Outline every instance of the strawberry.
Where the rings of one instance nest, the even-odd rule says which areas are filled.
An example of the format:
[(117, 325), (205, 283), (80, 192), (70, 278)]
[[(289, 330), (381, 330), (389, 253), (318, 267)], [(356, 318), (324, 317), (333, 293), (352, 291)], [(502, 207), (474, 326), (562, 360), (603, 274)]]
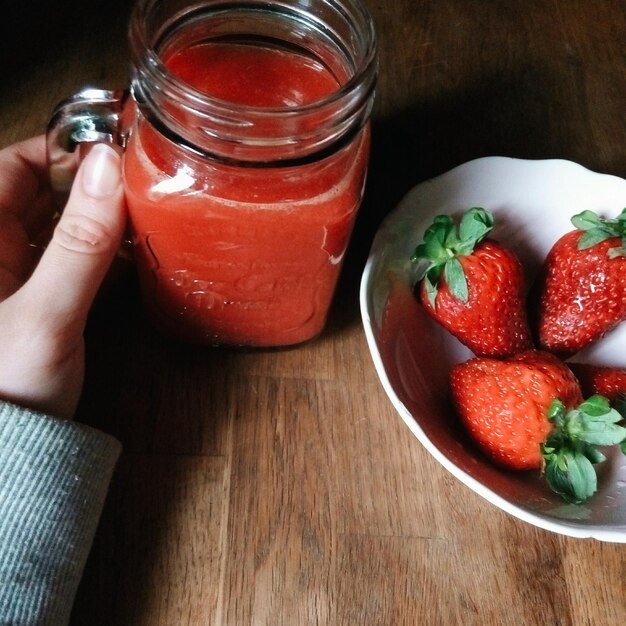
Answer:
[(484, 209), (475, 207), (467, 210), (457, 227), (451, 217), (446, 215), (437, 216), (424, 234), (424, 242), (416, 247), (410, 260), (423, 265), (418, 272), (419, 297), (427, 313), (478, 356), (508, 356), (532, 347), (531, 336), (525, 310), (522, 266), (513, 253), (498, 243), (485, 238), (493, 227), (493, 215)]
[(577, 229), (566, 234), (555, 243), (545, 261), (534, 291), (537, 334), (540, 347), (564, 358), (570, 356), (589, 344), (599, 339), (620, 322), (626, 319), (626, 209), (615, 219), (602, 219), (589, 210), (573, 216), (572, 222)]
[(583, 394), (589, 395), (597, 394), (605, 396), (612, 404), (622, 396), (626, 396), (626, 370), (613, 367), (593, 365), (582, 363), (567, 363), (579, 381)]
[(503, 361), (487, 358), (476, 358), (454, 367), (451, 374), (451, 387), (455, 404), (466, 427), (472, 436), (493, 460), (506, 467), (514, 469), (536, 469), (542, 466), (541, 446), (553, 428), (547, 418), (547, 409), (555, 399), (561, 399), (569, 409), (582, 401), (582, 396), (578, 382), (568, 367), (553, 355), (536, 351), (528, 351)]
[(504, 360), (485, 358), (475, 358), (454, 367), (450, 376), (452, 396), (462, 422), (470, 435), (484, 453), (497, 464), (507, 469), (543, 469), (550, 488), (570, 502), (583, 502), (596, 491), (596, 476), (592, 465), (605, 459), (593, 446), (619, 444), (626, 436), (626, 429), (616, 424), (623, 418), (602, 396), (593, 396), (584, 402), (578, 382), (567, 366), (552, 354), (531, 350)]

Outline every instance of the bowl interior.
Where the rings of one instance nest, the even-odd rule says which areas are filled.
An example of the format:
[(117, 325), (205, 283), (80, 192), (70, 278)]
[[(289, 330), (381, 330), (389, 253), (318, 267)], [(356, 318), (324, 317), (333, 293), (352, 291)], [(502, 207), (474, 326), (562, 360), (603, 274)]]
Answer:
[[(471, 357), (469, 350), (427, 316), (412, 294), (416, 271), (409, 259), (415, 245), (421, 242), (424, 230), (438, 213), (458, 215), (471, 206), (481, 206), (493, 212), (496, 225), (491, 235), (515, 251), (524, 267), (528, 287), (553, 242), (571, 228), (570, 216), (587, 208), (606, 216), (617, 215), (626, 205), (626, 180), (594, 173), (574, 163), (560, 160), (529, 161), (499, 157), (490, 157), (469, 162), (433, 180), (420, 184), (410, 192), (384, 222), (375, 238), (361, 283), (361, 309), (366, 336), (379, 377), (390, 399), (407, 425), (431, 454), (465, 484), (494, 504), (523, 520), (552, 531), (574, 536), (626, 542), (626, 456), (615, 450), (605, 462), (597, 466), (599, 488), (597, 493), (584, 505), (569, 505), (550, 491), (536, 472), (508, 472), (493, 465), (474, 447), (457, 421), (448, 392), (448, 374), (452, 366)], [(626, 328), (625, 324), (571, 360), (626, 367)]]

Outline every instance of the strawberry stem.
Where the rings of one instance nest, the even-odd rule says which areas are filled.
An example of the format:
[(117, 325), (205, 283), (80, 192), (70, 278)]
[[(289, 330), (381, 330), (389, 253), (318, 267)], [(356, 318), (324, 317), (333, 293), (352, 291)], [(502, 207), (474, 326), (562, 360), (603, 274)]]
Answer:
[(546, 479), (551, 489), (570, 503), (583, 503), (597, 491), (597, 480), (594, 465), (605, 460), (605, 456), (594, 446), (610, 446), (624, 443), (626, 439), (626, 428), (618, 424), (622, 419), (622, 415), (615, 409), (611, 407), (608, 400), (602, 396), (593, 395), (577, 407), (568, 411), (560, 400), (554, 400), (548, 409), (547, 417), (555, 426), (542, 447)]
[(578, 229), (584, 231), (584, 233), (579, 240), (577, 246), (579, 250), (587, 249), (599, 243), (608, 239), (617, 237), (621, 238), (621, 245), (613, 247), (606, 253), (611, 258), (626, 256), (626, 208), (624, 208), (620, 214), (615, 219), (602, 218), (590, 210), (586, 210), (572, 217), (571, 222)]
[(449, 215), (437, 215), (424, 233), (423, 242), (416, 247), (411, 257), (411, 262), (423, 264), (418, 273), (418, 281), (424, 279), (428, 300), (434, 309), (439, 282), (443, 276), (452, 295), (462, 302), (467, 302), (469, 296), (466, 278), (458, 257), (470, 255), (478, 243), (484, 239), (493, 227), (493, 215), (488, 211), (479, 207), (472, 207), (465, 212), (457, 226)]

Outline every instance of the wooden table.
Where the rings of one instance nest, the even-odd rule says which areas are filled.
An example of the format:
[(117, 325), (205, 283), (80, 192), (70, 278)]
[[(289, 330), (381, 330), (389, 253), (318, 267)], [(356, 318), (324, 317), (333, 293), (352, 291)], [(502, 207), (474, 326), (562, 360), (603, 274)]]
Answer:
[[(376, 226), (411, 186), (472, 158), (488, 155), (571, 159), (597, 171), (626, 176), (626, 3), (622, 0), (368, 0), (380, 33), (381, 75), (375, 116), (372, 164), (367, 193), (327, 331), (317, 341), (291, 350), (247, 352), (188, 347), (167, 342), (147, 327), (131, 273), (110, 287), (94, 310), (88, 329), (88, 373), (79, 418), (119, 436), (125, 447), (74, 610), (74, 626), (128, 626), (470, 625), (510, 624), (621, 625), (625, 617), (626, 547), (553, 535), (505, 515), (450, 476), (425, 451), (395, 413), (375, 374), (361, 325), (357, 294), (360, 275)], [(128, 66), (125, 33), (129, 3), (122, 0), (70, 0), (63, 3), (25, 2), (2, 26), (0, 145), (41, 132), (54, 103), (87, 83), (115, 88), (126, 83)]]

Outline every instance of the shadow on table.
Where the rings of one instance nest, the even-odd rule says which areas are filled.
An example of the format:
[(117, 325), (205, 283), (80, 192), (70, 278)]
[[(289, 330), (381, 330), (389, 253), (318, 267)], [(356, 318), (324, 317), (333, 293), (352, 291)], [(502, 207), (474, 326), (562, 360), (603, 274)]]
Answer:
[[(76, 602), (71, 623), (99, 625), (141, 623), (146, 615), (152, 615), (161, 598), (158, 590), (166, 586), (169, 566), (181, 568), (179, 550), (185, 555), (196, 547), (176, 522), (183, 514), (205, 517), (207, 526), (222, 524), (223, 475), (229, 451), (229, 430), (237, 404), (225, 380), (230, 376), (242, 376), (245, 365), (226, 351), (168, 341), (156, 333), (146, 321), (134, 272), (127, 266), (95, 306), (87, 327), (87, 372), (84, 392), (77, 419), (113, 435), (123, 442), (124, 451), (113, 479), (108, 499)], [(209, 551), (217, 552), (219, 546), (203, 545), (203, 560), (210, 558)], [(206, 530), (199, 521), (198, 533), (215, 538), (219, 532)]]

